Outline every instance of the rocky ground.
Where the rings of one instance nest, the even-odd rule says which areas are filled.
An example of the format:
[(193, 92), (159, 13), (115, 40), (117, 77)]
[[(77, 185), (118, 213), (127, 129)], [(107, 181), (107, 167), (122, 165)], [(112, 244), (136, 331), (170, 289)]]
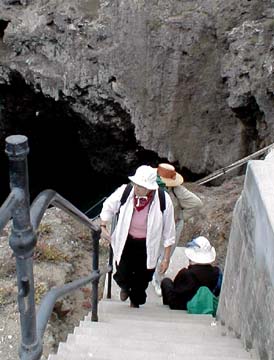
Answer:
[[(88, 274), (91, 268), (91, 258), (92, 248), (90, 238), (90, 232), (62, 211), (55, 208), (49, 208), (46, 213), (40, 226), (38, 246), (35, 252), (34, 267), (36, 295), (37, 306), (42, 296), (48, 289)], [(200, 186), (193, 184), (185, 184), (189, 188), (196, 192), (202, 199), (204, 203), (203, 208), (186, 223), (181, 242), (181, 246), (195, 235), (203, 235), (208, 237), (217, 249), (217, 263), (223, 268), (224, 266), (233, 208), (241, 192), (244, 178), (239, 176), (233, 179), (225, 182), (221, 186), (215, 187)], [(13, 360), (18, 359), (19, 333), (19, 323), (17, 303), (17, 290), (15, 272), (15, 260), (9, 247), (7, 238), (9, 231), (9, 226), (0, 236), (0, 359)], [(59, 342), (65, 340), (67, 335), (90, 310), (90, 286), (86, 286), (61, 300), (57, 303), (47, 328), (44, 340), (44, 347), (43, 360), (47, 358), (48, 354), (56, 351)], [(102, 243), (100, 266), (104, 266), (107, 262), (107, 243)], [(103, 280), (100, 284), (100, 296), (102, 296)]]
[(239, 176), (227, 181), (226, 181), (220, 186), (201, 186), (193, 184), (186, 184), (187, 187), (201, 197), (203, 201), (203, 206), (199, 212), (189, 219), (184, 228), (181, 241), (182, 245), (197, 235), (205, 235), (216, 248), (217, 256), (216, 262), (223, 270), (225, 263), (225, 259), (231, 224), (234, 206), (242, 191), (244, 180), (244, 176)]

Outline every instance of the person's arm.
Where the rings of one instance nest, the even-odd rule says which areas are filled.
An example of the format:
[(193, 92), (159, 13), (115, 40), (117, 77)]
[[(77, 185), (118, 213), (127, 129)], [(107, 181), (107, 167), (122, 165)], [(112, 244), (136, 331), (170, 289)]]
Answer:
[(183, 210), (183, 214), (184, 220), (186, 220), (193, 215), (194, 211), (196, 211), (203, 206), (203, 203), (201, 199), (195, 194), (181, 185), (176, 187), (173, 190), (179, 202), (181, 207)]
[(106, 240), (110, 242), (111, 241), (111, 237), (110, 230), (109, 231), (107, 222), (101, 220), (100, 226), (101, 230), (101, 237)]
[(170, 260), (171, 250), (172, 246), (175, 242), (175, 233), (176, 235), (175, 226), (174, 213), (174, 209), (170, 196), (165, 191), (166, 208), (163, 214), (163, 235), (164, 253), (160, 266), (160, 270), (158, 271), (162, 274), (165, 273), (169, 266)]
[(105, 239), (109, 241), (111, 241), (111, 236), (109, 227), (111, 226), (111, 222), (113, 218), (113, 217), (119, 210), (120, 204), (120, 200), (126, 185), (122, 185), (117, 189), (107, 198), (103, 204), (103, 206), (102, 210), (100, 214), (100, 218), (101, 236)]
[(168, 268), (169, 267), (170, 259), (171, 249), (171, 245), (169, 246), (164, 248), (164, 255), (160, 265), (160, 274), (164, 274)]

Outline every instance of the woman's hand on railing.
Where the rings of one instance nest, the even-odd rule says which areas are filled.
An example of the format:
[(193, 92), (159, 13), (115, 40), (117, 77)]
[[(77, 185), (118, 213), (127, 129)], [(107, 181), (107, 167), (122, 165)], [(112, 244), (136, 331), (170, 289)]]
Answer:
[(109, 230), (108, 230), (106, 225), (102, 224), (100, 225), (101, 229), (101, 237), (109, 242), (111, 242), (111, 236)]

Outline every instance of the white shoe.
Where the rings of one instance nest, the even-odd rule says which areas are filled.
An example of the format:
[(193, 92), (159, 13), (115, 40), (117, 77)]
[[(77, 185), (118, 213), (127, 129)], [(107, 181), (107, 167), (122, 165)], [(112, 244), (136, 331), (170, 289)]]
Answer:
[(160, 286), (159, 282), (156, 281), (155, 278), (153, 278), (152, 283), (153, 286), (155, 291), (156, 295), (160, 297), (162, 296), (161, 286)]

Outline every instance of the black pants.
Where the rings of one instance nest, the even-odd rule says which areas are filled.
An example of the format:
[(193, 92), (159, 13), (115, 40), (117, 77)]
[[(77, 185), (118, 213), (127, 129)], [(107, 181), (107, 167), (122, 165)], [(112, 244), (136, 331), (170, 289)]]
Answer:
[(120, 287), (128, 291), (131, 302), (136, 305), (144, 304), (146, 301), (146, 290), (149, 283), (152, 279), (155, 269), (148, 269), (146, 264), (147, 260), (146, 245), (146, 239), (135, 239), (129, 235), (126, 242), (121, 258), (119, 265), (117, 267), (117, 271), (113, 277), (114, 279)]
[(170, 308), (176, 310), (186, 310), (186, 302), (184, 298), (178, 294), (176, 292), (174, 289), (174, 285), (172, 280), (169, 278), (164, 278), (161, 283), (162, 296), (163, 304), (165, 305), (169, 305)]

